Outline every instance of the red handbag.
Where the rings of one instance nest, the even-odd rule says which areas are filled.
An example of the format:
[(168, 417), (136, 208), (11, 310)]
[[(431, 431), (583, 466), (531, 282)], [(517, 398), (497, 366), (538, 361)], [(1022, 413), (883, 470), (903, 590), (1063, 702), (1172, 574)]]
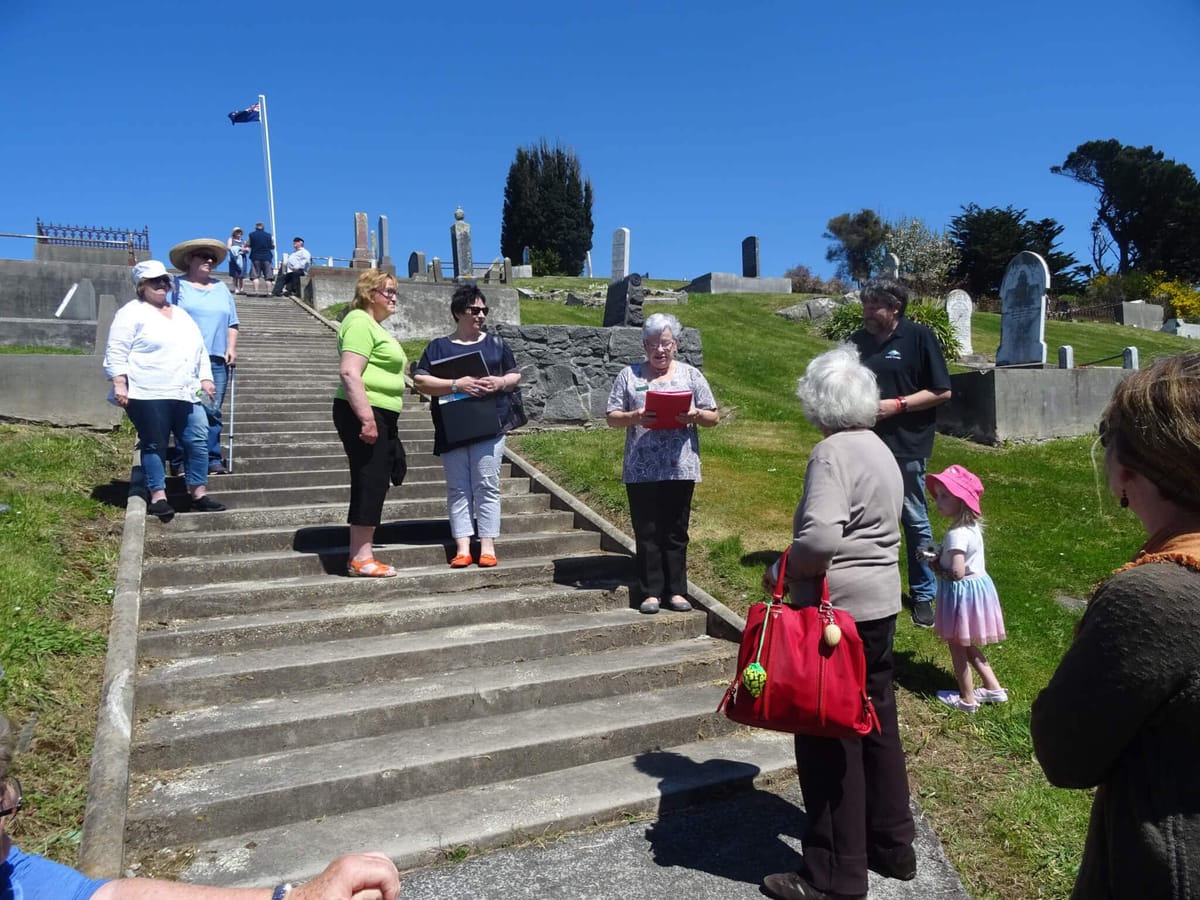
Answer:
[(852, 615), (831, 606), (826, 579), (822, 575), (820, 605), (797, 608), (784, 603), (787, 551), (779, 563), (779, 575), (770, 603), (755, 603), (749, 610), (738, 657), (737, 673), (718, 707), (731, 720), (750, 726), (804, 735), (837, 738), (855, 738), (880, 730), (878, 718), (866, 691), (866, 665), (863, 646)]

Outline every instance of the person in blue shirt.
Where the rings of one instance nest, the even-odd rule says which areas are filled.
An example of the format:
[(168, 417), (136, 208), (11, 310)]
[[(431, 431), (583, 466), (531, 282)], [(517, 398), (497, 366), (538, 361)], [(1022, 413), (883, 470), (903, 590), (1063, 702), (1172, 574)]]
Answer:
[(220, 444), (223, 422), (221, 409), (233, 367), (236, 363), (239, 322), (233, 296), (224, 283), (212, 277), (212, 272), (226, 256), (227, 248), (217, 239), (194, 239), (178, 244), (170, 250), (171, 264), (186, 274), (177, 279), (174, 303), (184, 309), (199, 327), (211, 361), (215, 394), (210, 404), (205, 404), (203, 412), (207, 419), (208, 474), (224, 474), (229, 470), (222, 458)]
[(351, 854), (337, 858), (312, 880), (301, 885), (280, 884), (272, 888), (221, 888), (141, 878), (93, 879), (69, 867), (21, 850), (11, 840), (8, 829), (24, 805), (20, 782), (9, 774), (13, 753), (12, 729), (6, 716), (0, 713), (0, 900), (284, 900), (397, 900), (399, 896), (399, 878), (395, 865), (382, 853)]

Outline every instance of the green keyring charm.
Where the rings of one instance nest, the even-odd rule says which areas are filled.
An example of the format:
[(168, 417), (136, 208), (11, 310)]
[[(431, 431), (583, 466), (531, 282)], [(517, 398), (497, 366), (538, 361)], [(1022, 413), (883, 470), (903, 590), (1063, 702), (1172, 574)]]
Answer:
[(742, 674), (742, 682), (745, 687), (756, 700), (759, 697), (767, 681), (767, 671), (757, 662), (752, 662), (745, 667)]

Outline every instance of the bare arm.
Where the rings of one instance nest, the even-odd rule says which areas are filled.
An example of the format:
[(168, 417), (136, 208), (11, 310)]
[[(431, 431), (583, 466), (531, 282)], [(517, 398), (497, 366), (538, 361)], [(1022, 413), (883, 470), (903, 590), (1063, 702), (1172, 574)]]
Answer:
[(948, 390), (938, 392), (922, 389), (912, 394), (897, 398), (884, 399), (880, 401), (877, 419), (888, 418), (908, 412), (915, 412), (935, 407), (944, 403), (951, 399), (952, 392)]
[(377, 440), (378, 434), (373, 411), (367, 398), (362, 379), (362, 375), (368, 361), (366, 357), (352, 351), (342, 351), (339, 375), (351, 408), (360, 421), (362, 428), (359, 436), (365, 443), (372, 444)]
[(239, 334), (239, 329), (235, 326), (230, 326), (227, 330), (227, 350), (225, 356), (226, 364), (230, 366), (236, 365), (236, 347)]
[[(326, 869), (312, 880), (291, 890), (287, 895), (287, 900), (397, 900), (400, 894), (398, 872), (388, 856), (378, 853), (345, 855), (334, 860)], [(92, 900), (270, 900), (274, 888), (220, 888), (147, 879), (119, 879), (105, 884), (92, 896)]]

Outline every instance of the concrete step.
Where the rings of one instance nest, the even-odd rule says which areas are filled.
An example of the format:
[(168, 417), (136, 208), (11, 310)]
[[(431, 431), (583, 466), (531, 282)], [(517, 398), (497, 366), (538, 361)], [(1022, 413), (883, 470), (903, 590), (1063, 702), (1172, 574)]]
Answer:
[(265, 611), (254, 610), (148, 627), (139, 640), (139, 657), (146, 661), (202, 656), (269, 648), (310, 640), (339, 640), (351, 637), (408, 632), (483, 623), (493, 619), (509, 621), (525, 618), (631, 607), (625, 586), (581, 587), (554, 584), (517, 586), (504, 585), (447, 595), (441, 594), (386, 599), (364, 598), (305, 609)]
[[(237, 474), (258, 474), (265, 475), (303, 471), (334, 471), (339, 469), (346, 470), (348, 464), (344, 452), (319, 455), (260, 457), (252, 456), (243, 458), (235, 446), (235, 470)], [(409, 453), (406, 441), (406, 453), (410, 471), (414, 468), (431, 467), (441, 468), (441, 460), (430, 453)], [(215, 491), (225, 480), (223, 476), (210, 483)]]
[[(317, 525), (298, 528), (290, 524), (276, 527), (173, 534), (164, 529), (146, 537), (147, 556), (157, 560), (188, 557), (229, 557), (241, 553), (259, 553), (291, 550), (302, 554), (348, 547), (349, 527), (343, 524)], [(442, 516), (429, 519), (412, 519), (382, 524), (375, 530), (374, 543), (381, 545), (424, 543), (431, 541), (450, 542), (452, 538), (443, 505)], [(503, 521), (504, 537), (534, 532), (564, 532), (574, 527), (574, 514), (566, 510), (547, 510), (518, 513), (506, 507)]]
[(440, 722), (429, 727), (234, 760), (175, 773), (169, 784), (143, 776), (132, 789), (126, 830), (127, 840), (141, 847), (155, 847), (306, 820), (313, 809), (333, 815), (394, 802), (636, 754), (733, 730), (730, 721), (713, 712), (724, 688), (719, 685), (685, 685), (647, 692), (637, 697), (610, 697), (459, 722)]
[[(221, 490), (219, 476), (215, 476), (210, 483), (212, 495), (232, 510), (264, 506), (277, 506), (301, 504), (328, 504), (349, 501), (348, 486), (335, 483), (324, 485), (290, 486), (285, 476), (264, 476), (267, 483), (281, 486), (239, 490)], [(390, 488), (393, 493), (409, 498), (445, 497), (445, 482), (411, 482), (406, 481), (403, 486)], [(525, 478), (505, 478), (499, 483), (502, 497), (518, 494), (529, 490), (529, 480)], [(188, 514), (188, 504), (182, 491), (177, 491), (172, 484), (168, 490), (168, 498), (178, 511)], [(207, 513), (204, 515), (223, 515), (220, 513)], [(331, 475), (330, 482), (336, 481)]]
[(594, 653), (521, 661), (439, 675), (436, 679), (403, 677), (400, 673), (391, 681), (179, 712), (155, 719), (139, 729), (139, 741), (132, 751), (139, 770), (182, 768), (412, 729), (565, 703), (640, 692), (648, 683), (658, 687), (700, 682), (721, 682), (735, 666), (736, 646), (701, 638), (650, 646), (625, 647)]
[[(191, 534), (292, 526), (298, 530), (305, 527), (328, 525), (345, 525), (348, 496), (338, 502), (326, 504), (281, 506), (233, 510), (217, 514), (178, 516), (169, 523), (162, 523), (153, 517), (147, 520), (147, 541), (154, 547), (159, 539), (176, 537), (185, 542)], [(445, 496), (429, 498), (408, 498), (395, 496), (403, 491), (403, 486), (384, 503), (381, 527), (414, 519), (438, 520), (446, 517)], [(518, 493), (504, 499), (503, 514), (543, 511), (550, 508), (550, 494)], [(225, 476), (214, 477), (209, 481), (216, 491)]]
[(177, 710), (392, 679), (399, 673), (415, 676), (537, 658), (641, 644), (651, 644), (702, 636), (706, 625), (703, 612), (646, 616), (628, 608), (598, 612), (536, 617), (505, 623), (484, 623), (404, 633), (311, 642), (301, 654), (291, 645), (166, 661), (142, 669), (138, 676), (136, 705), (139, 713), (152, 709), (158, 711)]
[[(316, 434), (300, 433), (272, 435), (261, 435), (254, 442), (243, 442), (240, 428), (234, 433), (234, 460), (255, 457), (274, 457), (288, 455), (296, 456), (344, 454), (344, 448), (332, 428), (328, 433)], [(433, 438), (402, 438), (407, 453), (432, 453)]]
[[(274, 472), (260, 471), (247, 471), (237, 462), (235, 446), (234, 470), (229, 474), (209, 477), (209, 489), (215, 493), (218, 489), (225, 493), (288, 485), (299, 488), (327, 485), (341, 485), (348, 490), (350, 483), (350, 475), (345, 455), (341, 458), (341, 465), (333, 465), (307, 470)], [(428, 454), (421, 454), (419, 458), (424, 465), (416, 464), (410, 459), (403, 487), (411, 485), (435, 482), (442, 486), (444, 495), (445, 479), (444, 470), (439, 460)], [(186, 485), (183, 476), (172, 476), (167, 483), (168, 494), (179, 495), (186, 493)], [(502, 478), (512, 478), (512, 466), (504, 463), (500, 469)]]
[(405, 569), (396, 578), (380, 579), (349, 578), (339, 575), (311, 575), (288, 578), (264, 578), (219, 584), (182, 584), (142, 591), (142, 624), (167, 624), (176, 620), (240, 614), (246, 610), (284, 610), (343, 605), (354, 602), (382, 602), (393, 598), (416, 597), (434, 593), (455, 594), (501, 585), (512, 587), (547, 584), (611, 588), (632, 578), (632, 558), (624, 554), (597, 551), (558, 557), (501, 558), (499, 567), (451, 569), (444, 563)]
[[(627, 820), (627, 816), (692, 806), (706, 797), (748, 791), (795, 771), (792, 736), (744, 728), (736, 732), (700, 741), (678, 744), (504, 782), (470, 786), (435, 795), (379, 805), (190, 845), (178, 855), (182, 878), (190, 882), (245, 888), (285, 880), (309, 880), (322, 869), (327, 858), (371, 847), (382, 851), (403, 870), (444, 861), (444, 854), (462, 846), (479, 851), (538, 836)], [(154, 870), (156, 847), (139, 854), (143, 873)], [(159, 852), (157, 864), (171, 855)]]
[[(194, 556), (148, 560), (143, 568), (143, 586), (159, 587), (180, 583), (204, 583), (209, 585), (260, 578), (283, 578), (317, 574), (344, 575), (348, 556), (347, 545), (315, 547), (306, 551), (287, 550), (239, 553), (235, 556), (200, 557)], [(497, 555), (507, 560), (537, 556), (560, 556), (596, 550), (600, 548), (600, 535), (595, 532), (571, 530), (507, 534), (497, 544)], [(447, 563), (454, 555), (454, 542), (447, 533), (443, 539), (431, 532), (420, 536), (418, 542), (385, 544), (375, 541), (374, 557), (401, 570)]]

